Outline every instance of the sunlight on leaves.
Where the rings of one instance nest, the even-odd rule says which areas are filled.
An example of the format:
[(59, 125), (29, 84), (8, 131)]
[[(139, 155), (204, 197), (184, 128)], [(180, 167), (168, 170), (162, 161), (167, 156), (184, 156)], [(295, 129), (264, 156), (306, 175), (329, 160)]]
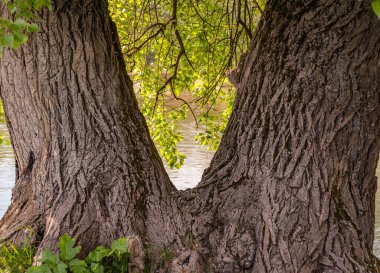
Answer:
[(265, 5), (265, 1), (233, 1), (229, 0), (215, 1), (208, 0), (202, 1), (183, 1), (109, 0), (111, 15), (117, 26), (122, 48), (128, 71), (134, 82), (141, 110), (145, 117), (152, 137), (161, 155), (170, 168), (181, 167), (186, 157), (178, 151), (177, 146), (183, 139), (177, 124), (186, 119), (195, 120), (202, 131), (197, 137), (198, 143), (212, 150), (217, 149), (229, 117), (235, 95), (235, 88), (226, 80), (226, 73), (237, 65), (242, 54), (248, 49), (252, 35)]

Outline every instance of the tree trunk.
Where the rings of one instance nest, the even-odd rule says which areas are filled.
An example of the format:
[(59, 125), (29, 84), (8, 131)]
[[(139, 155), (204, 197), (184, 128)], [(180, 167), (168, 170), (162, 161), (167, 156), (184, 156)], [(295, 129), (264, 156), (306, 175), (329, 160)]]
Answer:
[(40, 247), (55, 247), (58, 236), (66, 232), (80, 240), (85, 252), (99, 244), (109, 244), (112, 239), (123, 236), (137, 236), (151, 249), (154, 258), (162, 248), (170, 248), (178, 254), (171, 265), (172, 272), (207, 272), (208, 268), (215, 272), (292, 272), (307, 273), (330, 272), (379, 272), (377, 261), (372, 252), (376, 182), (375, 171), (380, 149), (380, 24), (371, 11), (369, 0), (363, 1), (269, 1), (243, 65), (234, 109), (220, 147), (196, 189), (177, 192), (169, 180), (148, 133), (144, 119), (138, 110), (131, 83), (125, 71), (114, 26), (109, 19), (104, 1), (62, 1), (55, 2), (54, 12), (42, 14), (41, 31), (31, 37), (28, 45), (17, 51), (6, 51), (1, 62), (0, 87), (19, 171), (10, 209), (0, 223), (1, 239), (22, 239), (22, 229), (31, 225), (43, 239)]
[(1, 238), (19, 237), (20, 227), (33, 226), (42, 238), (41, 247), (55, 248), (58, 237), (64, 233), (72, 234), (88, 250), (99, 244), (105, 244), (118, 237), (136, 235), (145, 238), (147, 232), (148, 206), (159, 206), (175, 188), (169, 180), (155, 147), (149, 136), (145, 121), (139, 110), (130, 79), (126, 73), (119, 46), (116, 30), (109, 17), (106, 2), (101, 0), (75, 1), (55, 1), (53, 12), (43, 12), (40, 32), (32, 36), (27, 46), (17, 51), (6, 51), (1, 62), (1, 92), (18, 168), (18, 177), (13, 193), (12, 204), (0, 225)]
[[(211, 247), (212, 257), (218, 257), (215, 263), (220, 273), (228, 264), (231, 271), (268, 272), (377, 272), (376, 259), (372, 253), (376, 183), (375, 172), (379, 153), (380, 139), (380, 54), (380, 24), (372, 13), (369, 1), (333, 1), (269, 1), (264, 17), (259, 26), (243, 68), (234, 110), (219, 149), (203, 178), (202, 185), (212, 189), (205, 199), (213, 198), (213, 212), (207, 220), (212, 225), (218, 222), (219, 227), (206, 234), (201, 234)], [(209, 204), (204, 204), (203, 211), (211, 211)]]

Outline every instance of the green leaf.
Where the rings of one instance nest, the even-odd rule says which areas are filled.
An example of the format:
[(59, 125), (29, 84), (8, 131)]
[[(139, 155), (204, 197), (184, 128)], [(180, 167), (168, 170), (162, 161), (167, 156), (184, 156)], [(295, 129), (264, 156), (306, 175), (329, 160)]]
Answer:
[(52, 265), (59, 265), (57, 264), (61, 261), (60, 260), (58, 256), (58, 255), (53, 254), (49, 249), (43, 249), (41, 253), (41, 257), (39, 261), (43, 263), (43, 264)]
[(28, 36), (26, 34), (20, 33), (14, 33), (14, 42), (12, 47), (13, 49), (17, 49), (20, 45), (26, 43), (28, 39)]
[(17, 6), (15, 5), (11, 5), (13, 6), (10, 6), (9, 10), (11, 13), (15, 13), (17, 10)]
[(45, 4), (45, 0), (34, 0), (33, 6), (35, 9), (39, 9), (43, 7)]
[(86, 265), (85, 261), (75, 258), (70, 261), (68, 265), (70, 270), (73, 272), (78, 273), (85, 273), (90, 272), (87, 269), (87, 263)]
[(110, 255), (112, 251), (111, 249), (108, 249), (102, 246), (98, 246), (96, 249), (89, 253), (89, 254), (86, 259), (88, 261), (97, 263), (102, 261), (102, 259)]
[(14, 38), (15, 42), (24, 43), (26, 43), (28, 39), (28, 36), (27, 35), (23, 33), (18, 33), (18, 32), (14, 34)]
[(33, 32), (37, 32), (39, 28), (37, 24), (35, 23), (31, 23), (33, 24), (29, 24), (27, 27), (27, 31), (33, 33)]
[(372, 3), (372, 8), (374, 12), (380, 20), (380, 0), (374, 0)]
[(3, 37), (2, 41), (2, 45), (5, 47), (12, 47), (14, 42), (14, 35), (12, 34), (7, 34)]
[(61, 251), (60, 256), (62, 260), (69, 261), (73, 259), (79, 253), (81, 248), (79, 247), (74, 247), (75, 243), (75, 239), (71, 238), (66, 234), (62, 236), (59, 241), (59, 245), (60, 251)]
[(127, 246), (128, 239), (126, 238), (122, 238), (115, 240), (112, 244), (111, 249), (117, 251), (119, 251), (123, 253), (126, 253), (128, 249)]
[(67, 270), (66, 270), (68, 267), (65, 263), (61, 262), (59, 262), (59, 265), (58, 263), (57, 268), (59, 273), (67, 273)]
[(103, 265), (96, 263), (91, 263), (91, 268), (92, 272), (97, 273), (104, 273), (104, 269)]
[(9, 25), (9, 27), (12, 31), (17, 32), (26, 28), (27, 26), (27, 24), (25, 20), (21, 19), (17, 19), (15, 22), (11, 22)]

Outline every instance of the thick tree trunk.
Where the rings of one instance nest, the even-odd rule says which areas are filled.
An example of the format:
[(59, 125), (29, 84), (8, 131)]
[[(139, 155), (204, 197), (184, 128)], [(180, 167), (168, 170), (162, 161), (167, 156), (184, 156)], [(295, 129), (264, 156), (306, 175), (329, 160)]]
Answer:
[[(0, 224), (1, 238), (19, 237), (20, 227), (37, 227), (36, 233), (42, 236), (41, 247), (55, 248), (58, 237), (66, 232), (77, 238), (87, 251), (99, 244), (105, 244), (118, 237), (136, 235), (146, 240), (148, 215), (147, 206), (159, 206), (174, 188), (165, 172), (158, 154), (149, 136), (145, 120), (139, 111), (136, 99), (120, 53), (116, 30), (108, 15), (106, 1), (69, 1), (63, 0), (54, 2), (54, 12), (43, 12), (40, 32), (32, 36), (27, 46), (17, 51), (6, 51), (1, 61), (1, 93), (18, 167), (18, 178), (13, 193), (12, 204)], [(164, 223), (154, 222), (157, 228)]]
[(269, 1), (264, 17), (255, 36), (244, 65), (234, 110), (219, 149), (204, 177), (201, 186), (209, 189), (202, 199), (214, 201), (201, 204), (197, 211), (212, 212), (201, 216), (198, 221), (207, 223), (196, 237), (202, 238), (215, 260), (214, 264), (218, 272), (327, 272), (378, 272), (375, 258), (372, 253), (376, 183), (375, 173), (380, 143), (380, 25), (370, 9), (370, 1)]
[(1, 62), (0, 87), (19, 171), (10, 209), (0, 223), (1, 239), (22, 239), (22, 230), (31, 226), (42, 239), (41, 247), (55, 247), (58, 236), (65, 232), (77, 238), (86, 252), (98, 244), (109, 244), (112, 239), (123, 236), (138, 236), (152, 251), (153, 257), (165, 246), (179, 253), (172, 264), (172, 272), (207, 272), (207, 267), (216, 272), (293, 272), (306, 273), (329, 272), (379, 272), (377, 261), (372, 252), (376, 182), (375, 170), (380, 148), (380, 25), (370, 9), (370, 1), (270, 1), (243, 65), (235, 107), (220, 148), (197, 188), (177, 193), (169, 180), (148, 133), (144, 120), (138, 110), (131, 83), (125, 72), (115, 31), (103, 0), (67, 1), (56, 1), (53, 13), (42, 13), (41, 31), (31, 37), (28, 45), (17, 51), (6, 51)]

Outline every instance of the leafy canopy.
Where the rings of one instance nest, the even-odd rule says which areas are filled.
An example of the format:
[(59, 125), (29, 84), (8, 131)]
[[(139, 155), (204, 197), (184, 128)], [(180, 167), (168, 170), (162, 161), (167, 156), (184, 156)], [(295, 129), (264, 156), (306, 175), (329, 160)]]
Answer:
[(136, 90), (140, 103), (140, 109), (146, 118), (152, 136), (162, 155), (170, 167), (180, 167), (183, 163), (184, 155), (179, 153), (176, 147), (178, 142), (183, 139), (176, 124), (190, 115), (203, 130), (196, 137), (197, 141), (213, 150), (217, 148), (231, 112), (236, 89), (226, 81), (226, 73), (237, 65), (240, 55), (248, 49), (252, 36), (252, 32), (258, 22), (265, 1), (247, 0), (248, 1), (233, 0), (109, 0), (111, 14), (117, 26), (120, 39), (128, 70), (136, 85)]
[[(177, 122), (184, 119), (190, 114), (204, 130), (196, 138), (203, 145), (208, 145), (212, 150), (217, 148), (231, 111), (235, 94), (234, 87), (226, 82), (226, 72), (237, 64), (240, 55), (247, 50), (252, 36), (252, 32), (258, 21), (259, 16), (264, 6), (264, 0), (221, 0), (109, 0), (109, 8), (112, 16), (117, 25), (127, 68), (135, 82), (141, 110), (145, 116), (152, 136), (161, 154), (169, 166), (178, 168), (183, 164), (185, 156), (177, 151), (177, 143), (183, 139), (177, 128)], [(38, 30), (36, 11), (44, 7), (51, 8), (51, 0), (0, 0), (9, 12), (7, 19), (2, 19), (0, 51), (6, 48), (17, 49), (21, 44), (26, 43), (29, 34)]]

